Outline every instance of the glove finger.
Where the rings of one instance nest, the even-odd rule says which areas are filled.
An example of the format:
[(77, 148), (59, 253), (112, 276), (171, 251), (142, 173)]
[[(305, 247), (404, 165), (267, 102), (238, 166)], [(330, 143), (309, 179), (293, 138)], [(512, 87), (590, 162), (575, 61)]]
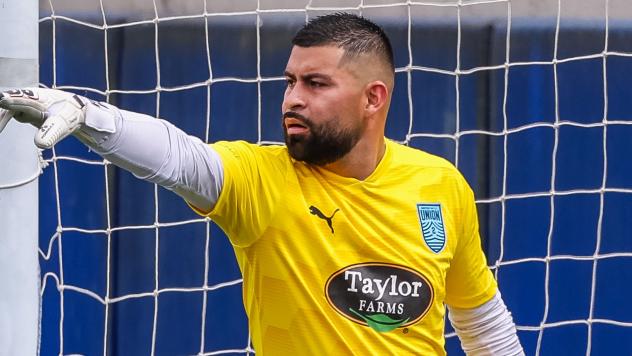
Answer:
[(12, 117), (13, 116), (13, 112), (12, 111), (0, 109), (0, 133), (2, 132)]
[(67, 121), (58, 116), (49, 116), (44, 122), (41, 127), (37, 132), (34, 140), (35, 144), (38, 148), (45, 149), (51, 148), (58, 142), (72, 133), (72, 129), (68, 125)]
[(26, 89), (14, 90), (0, 93), (0, 107), (7, 110), (14, 111), (14, 118), (19, 121), (24, 123), (28, 123), (39, 126), (45, 118), (45, 113), (47, 109), (47, 104), (40, 100), (40, 97), (32, 90)]
[(41, 109), (23, 105), (15, 105), (11, 107), (14, 112), (14, 118), (19, 122), (31, 124), (39, 128), (46, 117), (47, 113)]

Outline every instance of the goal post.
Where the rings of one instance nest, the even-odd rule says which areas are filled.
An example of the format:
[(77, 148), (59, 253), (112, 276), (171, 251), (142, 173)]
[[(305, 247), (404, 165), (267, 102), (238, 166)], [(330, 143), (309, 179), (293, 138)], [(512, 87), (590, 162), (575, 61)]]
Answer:
[[(39, 317), (40, 313), (38, 247), (38, 178), (40, 171), (39, 153), (33, 142), (35, 131), (33, 127), (11, 121), (0, 136), (0, 285), (2, 286), (0, 296), (0, 355), (37, 355), (39, 346)], [(0, 32), (2, 39), (0, 46), (0, 90), (19, 87), (38, 86), (38, 0), (32, 0), (2, 2), (0, 9)]]

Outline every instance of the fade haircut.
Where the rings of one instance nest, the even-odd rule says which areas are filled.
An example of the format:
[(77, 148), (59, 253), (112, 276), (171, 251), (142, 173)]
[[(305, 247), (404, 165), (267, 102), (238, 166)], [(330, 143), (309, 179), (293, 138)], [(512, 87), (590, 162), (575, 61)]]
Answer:
[(326, 15), (319, 16), (309, 21), (295, 36), (291, 44), (301, 47), (324, 46), (330, 45), (342, 48), (345, 52), (343, 59), (352, 59), (364, 54), (374, 54), (390, 67), (391, 70), (394, 74), (394, 64), (392, 47), (388, 38), (382, 28), (370, 21), (360, 16), (347, 13), (335, 13)]

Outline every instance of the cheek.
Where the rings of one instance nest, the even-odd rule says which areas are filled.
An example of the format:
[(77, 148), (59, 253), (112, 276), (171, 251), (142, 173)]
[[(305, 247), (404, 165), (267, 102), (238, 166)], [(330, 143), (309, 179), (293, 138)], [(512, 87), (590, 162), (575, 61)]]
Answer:
[(362, 92), (349, 90), (338, 95), (333, 99), (337, 101), (340, 108), (348, 112), (357, 112), (366, 105), (364, 96)]
[(338, 112), (341, 116), (356, 120), (362, 118), (364, 114), (365, 104), (362, 97), (357, 95), (349, 95), (338, 101), (338, 105), (337, 103)]

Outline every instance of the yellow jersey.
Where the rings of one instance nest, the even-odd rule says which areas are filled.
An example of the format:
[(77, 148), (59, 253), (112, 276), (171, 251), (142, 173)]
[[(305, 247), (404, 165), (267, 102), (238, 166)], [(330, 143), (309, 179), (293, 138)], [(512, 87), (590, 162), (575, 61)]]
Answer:
[(401, 354), (444, 355), (444, 302), (459, 309), (480, 306), (495, 294), (497, 287), (481, 249), (476, 210), (472, 191), (458, 171), (444, 159), (387, 140), (385, 155), (373, 173), (363, 181), (337, 175), (325, 169), (291, 159), (285, 146), (259, 146), (241, 141), (216, 143), (211, 146), (220, 154), (224, 170), (223, 188), (210, 217), (224, 230), (232, 243), (243, 277), (243, 299), (255, 351), (264, 355), (294, 355)]

